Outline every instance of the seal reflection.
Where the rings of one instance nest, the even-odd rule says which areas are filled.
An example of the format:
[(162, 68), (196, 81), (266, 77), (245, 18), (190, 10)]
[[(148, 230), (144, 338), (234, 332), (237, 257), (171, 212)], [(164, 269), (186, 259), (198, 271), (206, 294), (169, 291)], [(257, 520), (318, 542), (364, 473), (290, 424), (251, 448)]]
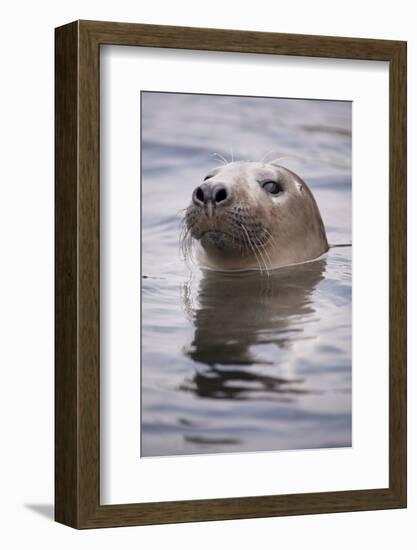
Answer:
[[(327, 260), (321, 259), (313, 262), (271, 271), (268, 276), (255, 272), (244, 272), (238, 273), (205, 271), (198, 288), (196, 306), (191, 306), (188, 294), (184, 293), (184, 304), (192, 319), (195, 328), (193, 340), (183, 353), (204, 367), (197, 370), (191, 379), (185, 380), (180, 389), (192, 392), (200, 398), (231, 400), (265, 399), (290, 400), (309, 391), (301, 378), (283, 376), (279, 367), (283, 356), (282, 351), (292, 353), (297, 341), (307, 338), (304, 332), (306, 319), (318, 320), (313, 304), (312, 296), (317, 286), (324, 277)], [(271, 344), (277, 348), (273, 360), (262, 360), (257, 354), (257, 347)], [(264, 366), (272, 372), (259, 372), (259, 366)]]

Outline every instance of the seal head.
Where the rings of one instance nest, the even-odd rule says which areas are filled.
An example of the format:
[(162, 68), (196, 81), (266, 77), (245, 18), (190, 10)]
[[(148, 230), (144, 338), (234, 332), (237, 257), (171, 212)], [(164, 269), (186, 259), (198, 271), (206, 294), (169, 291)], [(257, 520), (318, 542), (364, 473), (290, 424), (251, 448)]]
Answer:
[(323, 222), (314, 197), (305, 182), (293, 172), (277, 164), (243, 161), (230, 163), (210, 171), (201, 184), (193, 191), (191, 203), (185, 213), (185, 234), (183, 245), (187, 248), (187, 238), (197, 241), (197, 258), (202, 266), (220, 270), (240, 270), (251, 269), (268, 270), (316, 259), (329, 249)]

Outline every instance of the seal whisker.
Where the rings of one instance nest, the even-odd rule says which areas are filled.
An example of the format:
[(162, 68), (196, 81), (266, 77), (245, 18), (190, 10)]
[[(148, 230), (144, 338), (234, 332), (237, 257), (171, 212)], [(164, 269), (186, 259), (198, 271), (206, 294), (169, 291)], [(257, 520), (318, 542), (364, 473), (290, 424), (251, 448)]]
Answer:
[(299, 162), (305, 162), (305, 158), (295, 155), (284, 155), (273, 159), (268, 162), (270, 164), (274, 164), (286, 159), (289, 160), (295, 160)]
[(225, 157), (218, 153), (214, 152), (211, 156), (216, 159), (221, 161), (224, 165), (227, 165), (228, 163)]
[(255, 247), (254, 247), (249, 235), (249, 234), (246, 228), (243, 224), (240, 224), (244, 231), (247, 237), (248, 243), (250, 246), (254, 254), (258, 264), (261, 273), (263, 273), (263, 269), (261, 264), (258, 258), (258, 255)]
[(260, 256), (265, 267), (265, 271), (269, 278), (269, 270), (266, 262), (264, 256), (263, 252), (265, 252), (265, 250), (262, 251), (259, 241), (256, 241), (254, 244), (255, 247)]
[(278, 247), (278, 246), (277, 242), (276, 242), (274, 237), (270, 231), (268, 229), (264, 228), (264, 230), (266, 234), (272, 241), (275, 246)]
[(270, 149), (272, 150), (268, 150), (266, 154), (261, 158), (260, 162), (263, 164), (267, 161), (268, 157), (273, 154), (275, 154), (279, 151), (276, 149)]
[(273, 267), (273, 266), (271, 258), (268, 252), (266, 247), (266, 243), (262, 243), (258, 241), (258, 245), (263, 251), (269, 262), (270, 268), (271, 270)]
[(259, 268), (261, 271), (262, 273), (262, 267), (260, 263), (257, 255), (252, 244), (248, 233), (247, 230), (244, 225), (240, 223), (241, 226), (244, 231), (248, 243), (253, 253), (258, 264)]
[(180, 248), (183, 258), (187, 265), (192, 265), (194, 260), (193, 253), (193, 241), (191, 233), (191, 227), (184, 226), (181, 232), (180, 237)]

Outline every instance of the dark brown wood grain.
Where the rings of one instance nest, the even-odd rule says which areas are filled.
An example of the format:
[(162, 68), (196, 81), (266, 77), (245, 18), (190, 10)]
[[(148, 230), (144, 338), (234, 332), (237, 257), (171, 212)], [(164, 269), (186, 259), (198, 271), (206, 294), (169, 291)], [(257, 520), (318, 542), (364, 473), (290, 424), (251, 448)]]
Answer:
[[(56, 29), (56, 339), (55, 428), (56, 470), (56, 520), (76, 528), (86, 528), (322, 513), (406, 507), (406, 46), (405, 42), (317, 36), (295, 35), (102, 22), (78, 21)], [(99, 138), (99, 57), (101, 44), (111, 44), (282, 55), (388, 61), (390, 65), (390, 314), (389, 341), (390, 346), (389, 387), (389, 487), (382, 489), (254, 497), (100, 506), (99, 407), (100, 368), (99, 343), (99, 306), (100, 300), (99, 259)]]
[(77, 338), (77, 245), (78, 239), (77, 216), (78, 163), (77, 120), (78, 96), (77, 58), (78, 24), (74, 23), (67, 26), (64, 32), (56, 32), (55, 73), (56, 82), (55, 93), (55, 299), (55, 517), (57, 521), (74, 526), (78, 524), (77, 510), (79, 498), (77, 492), (78, 479), (77, 450), (79, 443), (77, 429), (78, 404), (77, 387), (77, 377), (78, 373), (77, 356), (78, 343)]
[(404, 42), (401, 47), (395, 48), (390, 61), (390, 107), (389, 148), (390, 154), (389, 223), (389, 363), (389, 456), (390, 488), (406, 502), (406, 469), (407, 449), (406, 426), (407, 397), (406, 384), (407, 346), (406, 342), (407, 330), (407, 265), (407, 161), (407, 102), (406, 73), (407, 69), (406, 46)]

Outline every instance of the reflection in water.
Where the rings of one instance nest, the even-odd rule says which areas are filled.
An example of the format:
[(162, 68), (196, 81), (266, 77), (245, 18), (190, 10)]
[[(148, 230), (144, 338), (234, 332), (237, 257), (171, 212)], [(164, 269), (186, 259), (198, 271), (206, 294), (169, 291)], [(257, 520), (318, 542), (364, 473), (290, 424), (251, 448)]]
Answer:
[(298, 394), (307, 392), (294, 386), (303, 381), (295, 379), (294, 380), (270, 376), (260, 375), (242, 370), (237, 370), (219, 369), (215, 367), (210, 367), (207, 371), (195, 374), (191, 381), (193, 385), (188, 385), (184, 384), (180, 389), (194, 391), (200, 397), (206, 397), (222, 399), (247, 399), (250, 393), (254, 395), (261, 392), (267, 392), (279, 394)]
[(314, 289), (323, 276), (325, 265), (325, 258), (299, 266), (295, 266), (271, 271), (269, 277), (256, 272), (226, 273), (207, 271), (201, 280), (198, 295), (198, 307), (194, 312), (193, 319), (195, 327), (194, 339), (188, 354), (196, 361), (210, 365), (219, 364), (252, 364), (256, 361), (251, 355), (249, 347), (257, 343), (274, 343), (278, 346), (286, 348), (295, 336), (288, 337), (290, 333), (303, 333), (303, 327), (299, 324), (300, 316), (312, 314), (314, 310), (311, 298)]
[(192, 378), (186, 380), (179, 389), (193, 392), (200, 397), (219, 399), (266, 399), (285, 400), (298, 394), (308, 393), (303, 379), (261, 374), (250, 370), (251, 365), (265, 364), (274, 367), (276, 361), (263, 361), (254, 355), (253, 346), (271, 343), (288, 351), (297, 340), (309, 338), (304, 335), (303, 318), (314, 315), (314, 306), (311, 297), (315, 287), (323, 278), (326, 262), (324, 258), (313, 262), (270, 272), (268, 277), (257, 272), (225, 273), (206, 271), (200, 282), (197, 298), (198, 305), (194, 307), (190, 304), (190, 291), (186, 288), (184, 295), (185, 306), (194, 323), (195, 329), (193, 341), (185, 352), (193, 361), (207, 365), (205, 369), (197, 371)]
[(326, 262), (324, 258), (314, 262), (272, 271), (268, 277), (257, 272), (225, 273), (206, 271), (200, 283), (197, 299), (198, 305), (194, 310), (189, 302), (190, 291), (184, 293), (185, 307), (192, 317), (195, 327), (194, 337), (190, 347), (184, 351), (194, 362), (206, 364), (208, 368), (198, 371), (181, 385), (180, 389), (193, 392), (199, 397), (219, 399), (264, 399), (287, 400), (291, 396), (309, 392), (303, 386), (304, 380), (299, 378), (288, 378), (271, 374), (259, 374), (250, 370), (251, 365), (267, 364), (274, 366), (274, 361), (260, 361), (250, 347), (260, 344), (274, 344), (279, 348), (290, 349), (297, 340), (306, 339), (301, 319), (315, 312), (311, 297), (315, 287), (323, 278)]

